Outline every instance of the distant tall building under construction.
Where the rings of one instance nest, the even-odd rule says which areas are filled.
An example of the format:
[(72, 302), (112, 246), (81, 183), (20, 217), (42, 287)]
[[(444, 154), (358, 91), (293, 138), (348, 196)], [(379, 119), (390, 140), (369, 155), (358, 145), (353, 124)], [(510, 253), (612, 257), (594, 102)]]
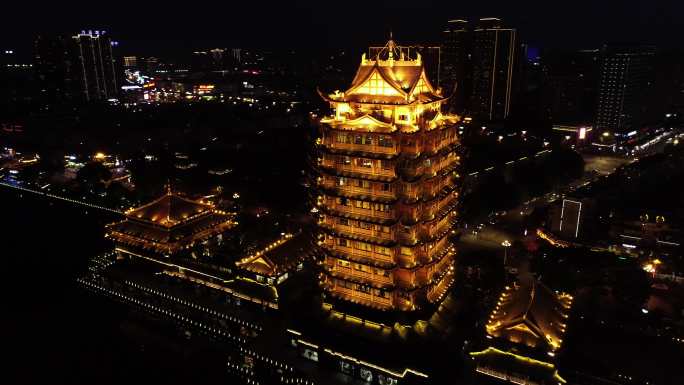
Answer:
[(482, 18), (474, 31), (473, 48), (473, 101), (471, 105), (474, 115), (492, 120), (501, 120), (508, 116), (510, 109), (514, 66), (515, 60), (516, 30), (502, 27), (500, 18)]
[(75, 43), (80, 67), (76, 69), (81, 72), (79, 77), (82, 84), (81, 90), (86, 101), (97, 100), (105, 100), (110, 98), (114, 98), (118, 94), (116, 64), (113, 53), (113, 46), (119, 44), (113, 40), (103, 31), (84, 31), (72, 37)]
[(457, 113), (462, 113), (467, 107), (467, 100), (472, 90), (471, 51), (471, 36), (468, 21), (462, 19), (448, 20), (447, 28), (443, 32), (442, 58), (440, 71), (441, 81), (441, 86), (446, 94), (452, 94), (449, 103), (450, 109)]
[(49, 100), (58, 100), (83, 101), (87, 102), (114, 98), (118, 97), (119, 79), (118, 62), (114, 53), (114, 49), (118, 43), (114, 41), (103, 31), (92, 31), (82, 31), (74, 36), (48, 35), (39, 35), (34, 42), (34, 52), (35, 68), (42, 94)]
[(504, 119), (509, 115), (513, 90), (513, 80), (517, 41), (515, 28), (505, 28), (499, 18), (480, 18), (472, 28), (468, 21), (460, 19), (450, 20), (444, 32), (442, 70), (440, 71), (445, 89), (455, 90), (454, 100), (463, 99), (468, 112), (475, 117), (487, 121)]

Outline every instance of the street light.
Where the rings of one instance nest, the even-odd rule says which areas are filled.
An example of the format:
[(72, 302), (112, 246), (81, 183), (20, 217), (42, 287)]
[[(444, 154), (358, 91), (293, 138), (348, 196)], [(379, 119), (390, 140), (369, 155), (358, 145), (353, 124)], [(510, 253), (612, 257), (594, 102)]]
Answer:
[(504, 268), (506, 267), (507, 255), (507, 249), (512, 245), (510, 241), (508, 240), (504, 240), (501, 244), (504, 248)]

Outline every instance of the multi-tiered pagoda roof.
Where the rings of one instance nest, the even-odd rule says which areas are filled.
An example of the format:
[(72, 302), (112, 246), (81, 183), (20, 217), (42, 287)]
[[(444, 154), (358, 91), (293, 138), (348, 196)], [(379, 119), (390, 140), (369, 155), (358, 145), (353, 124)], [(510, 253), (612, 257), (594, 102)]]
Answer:
[(439, 90), (432, 85), (426, 74), (424, 64), (420, 53), (411, 51), (410, 47), (399, 47), (391, 40), (376, 52), (373, 57), (369, 58), (364, 54), (350, 87), (344, 92), (322, 96), (332, 102), (349, 102), (383, 104), (403, 104), (415, 102), (423, 103), (440, 101), (445, 99)]
[(391, 40), (382, 47), (370, 47), (368, 55), (364, 54), (350, 86), (344, 91), (320, 95), (330, 104), (333, 113), (321, 119), (316, 166), (316, 211), (319, 215), (319, 243), (323, 257), (321, 283), (331, 297), (379, 309), (417, 310), (426, 305), (440, 303), (454, 280), (453, 267), (455, 250), (447, 236), (455, 225), (459, 183), (457, 169), (460, 163), (458, 134), (455, 127), (460, 117), (441, 112), (446, 98), (429, 82), (421, 55), (411, 47), (400, 47)]

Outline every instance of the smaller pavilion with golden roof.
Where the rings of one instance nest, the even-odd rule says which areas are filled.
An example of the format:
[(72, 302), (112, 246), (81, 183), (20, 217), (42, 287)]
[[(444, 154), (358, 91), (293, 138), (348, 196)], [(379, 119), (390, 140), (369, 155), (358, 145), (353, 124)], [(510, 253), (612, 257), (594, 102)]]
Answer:
[(470, 353), (471, 358), (475, 361), (476, 371), (482, 374), (518, 384), (531, 385), (551, 384), (560, 385), (566, 382), (558, 373), (554, 360), (556, 353), (562, 344), (573, 299), (569, 294), (553, 292), (541, 282), (531, 279), (526, 282), (505, 287), (486, 325), (486, 337), (493, 343), (483, 351)]
[(304, 232), (300, 230), (298, 233), (283, 233), (281, 238), (270, 243), (264, 248), (249, 255), (246, 255), (236, 262), (236, 266), (241, 271), (241, 276), (250, 278), (260, 283), (265, 283), (269, 285), (276, 286), (285, 281), (293, 271), (297, 271), (302, 269), (304, 260), (308, 258), (310, 253), (312, 240), (310, 234)]
[(189, 199), (169, 189), (162, 197), (140, 207), (127, 210), (125, 220), (110, 224), (106, 226), (106, 236), (114, 241), (116, 249), (120, 256), (132, 256), (152, 258), (162, 257), (166, 258), (183, 255), (195, 258), (203, 253), (207, 253), (207, 248), (213, 242), (221, 240), (222, 234), (236, 225), (233, 214), (217, 209), (213, 204)]

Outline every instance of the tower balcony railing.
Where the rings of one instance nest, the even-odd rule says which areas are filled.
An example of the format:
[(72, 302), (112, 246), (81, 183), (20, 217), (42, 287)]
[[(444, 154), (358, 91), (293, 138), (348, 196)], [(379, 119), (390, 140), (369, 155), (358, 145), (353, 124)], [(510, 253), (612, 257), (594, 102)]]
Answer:
[(427, 199), (431, 199), (435, 197), (445, 186), (445, 183), (443, 183), (439, 181), (434, 181), (430, 183), (425, 185), (423, 189), (423, 193), (422, 196)]
[(431, 202), (424, 210), (422, 220), (430, 220), (440, 213), (445, 208), (453, 203), (456, 196), (452, 194), (452, 195), (445, 197), (441, 199), (437, 199)]
[(411, 245), (417, 243), (418, 239), (417, 235), (417, 231), (414, 229), (409, 230), (405, 230), (401, 229), (403, 230), (397, 230), (396, 233), (396, 239), (401, 243), (407, 245)]
[(332, 266), (328, 265), (330, 272), (334, 275), (341, 275), (341, 276), (369, 282), (374, 283), (379, 286), (391, 285), (394, 283), (391, 275), (387, 276), (359, 270), (356, 269), (351, 266), (345, 267), (338, 265), (334, 265)]
[(397, 264), (402, 267), (409, 268), (413, 267), (419, 264), (420, 261), (418, 259), (416, 255), (398, 254), (395, 258)]
[(423, 186), (417, 184), (404, 184), (397, 187), (398, 197), (409, 200), (416, 200), (422, 196)]
[(451, 216), (447, 215), (438, 221), (427, 223), (423, 225), (423, 229), (421, 229), (421, 236), (431, 238), (446, 231), (451, 225), (451, 220), (452, 220)]
[(431, 193), (435, 194), (435, 195), (445, 188), (452, 190), (455, 186), (456, 188), (456, 183), (453, 178), (449, 175), (444, 175), (444, 176), (432, 178), (426, 185)]
[(431, 260), (430, 253), (430, 249), (426, 250), (424, 245), (417, 245), (408, 248), (408, 250), (404, 249), (400, 249), (400, 251), (396, 253), (395, 262), (399, 265), (404, 267), (409, 268), (419, 265), (429, 264)]
[(427, 297), (430, 302), (434, 302), (438, 300), (444, 296), (448, 288), (452, 281), (454, 275), (453, 271), (449, 271), (449, 266), (445, 266), (438, 270), (437, 270), (435, 274), (431, 279), (439, 279), (434, 284), (430, 286), (427, 293)]
[(453, 262), (453, 258), (449, 256), (446, 256), (446, 257), (439, 261), (434, 267), (434, 271), (438, 273), (451, 266)]
[(414, 141), (410, 143), (403, 143), (401, 146), (401, 151), (402, 153), (411, 154), (420, 154), (422, 149), (422, 147), (418, 141)]
[(375, 210), (371, 204), (371, 208), (367, 208), (357, 207), (352, 204), (345, 205), (336, 203), (334, 198), (330, 197), (326, 203), (326, 207), (337, 212), (351, 215), (352, 216), (358, 216), (369, 217), (378, 219), (383, 220), (390, 220), (395, 218), (394, 210), (385, 211)]
[(324, 178), (320, 183), (321, 186), (327, 189), (337, 190), (338, 191), (350, 195), (367, 196), (390, 199), (394, 199), (396, 194), (391, 190), (384, 190), (380, 187), (384, 184), (379, 182), (378, 183), (370, 182), (371, 184), (370, 188), (359, 187), (351, 185), (340, 185), (332, 178)]
[(419, 249), (417, 255), (419, 259), (425, 262), (432, 261), (436, 257), (445, 251), (445, 248), (449, 246), (447, 237), (444, 237), (430, 247), (429, 246), (425, 249)]
[[(345, 225), (339, 222), (338, 218), (328, 216), (323, 220), (323, 224), (338, 231), (343, 232), (350, 235), (357, 235), (367, 237), (371, 237), (380, 239), (385, 240), (393, 240), (395, 234), (394, 230), (390, 228), (390, 232), (386, 232), (382, 230), (378, 230), (374, 228), (366, 229), (349, 225)], [(373, 227), (374, 225), (370, 225)]]
[(433, 162), (429, 167), (426, 167), (425, 173), (429, 175), (434, 175), (449, 167), (455, 163), (457, 159), (453, 157), (445, 157), (438, 161)]
[(355, 249), (355, 248), (343, 246), (329, 242), (326, 245), (328, 249), (334, 252), (337, 252), (351, 256), (353, 260), (354, 256), (358, 259), (369, 259), (383, 263), (391, 264), (394, 263), (392, 252), (388, 255), (375, 252), (375, 251)]
[(404, 165), (397, 168), (397, 172), (404, 178), (409, 180), (417, 177), (421, 175), (425, 172), (425, 168), (423, 164), (419, 165), (410, 166)]
[(372, 305), (376, 305), (382, 308), (388, 308), (392, 307), (392, 299), (373, 295), (373, 294), (360, 291), (348, 288), (335, 284), (332, 289), (334, 293), (340, 296), (348, 299), (352, 301), (363, 303), (368, 303)]
[(427, 166), (423, 163), (416, 165), (404, 165), (397, 168), (397, 173), (405, 179), (409, 180), (417, 177), (421, 175), (433, 176), (440, 172), (446, 168), (450, 167), (456, 160), (452, 157), (448, 157), (433, 162)]
[(326, 158), (324, 157), (321, 164), (323, 167), (332, 168), (343, 171), (357, 173), (362, 175), (375, 176), (381, 176), (390, 178), (395, 177), (395, 173), (393, 169), (390, 168), (388, 169), (376, 166), (370, 167), (366, 167), (358, 166), (351, 164), (337, 163), (332, 159)]
[(450, 145), (457, 143), (457, 137), (453, 136), (438, 140), (430, 141), (425, 142), (424, 146), (424, 150), (430, 152), (435, 152), (440, 150)]
[(412, 209), (404, 210), (403, 209), (400, 215), (400, 222), (406, 225), (410, 225), (418, 223), (422, 217), (419, 215), (419, 211), (416, 207)]
[(338, 149), (342, 150), (363, 152), (384, 154), (393, 155), (398, 153), (398, 145), (384, 146), (368, 144), (342, 143), (336, 141), (332, 138), (324, 140), (324, 144), (328, 147), (334, 149)]

